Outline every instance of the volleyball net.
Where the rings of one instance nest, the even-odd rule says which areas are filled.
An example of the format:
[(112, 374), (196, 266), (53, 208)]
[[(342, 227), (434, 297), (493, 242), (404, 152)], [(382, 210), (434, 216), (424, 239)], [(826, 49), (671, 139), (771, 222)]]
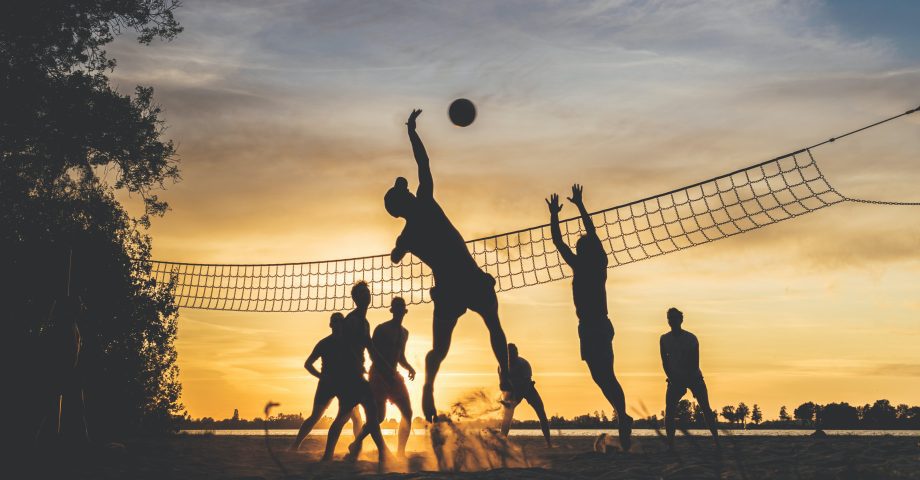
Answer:
[[(919, 107), (795, 152), (661, 194), (591, 213), (598, 235), (605, 247), (611, 268), (690, 248), (791, 219), (845, 201), (897, 205), (920, 205), (914, 202), (883, 202), (849, 198), (836, 191), (818, 167), (813, 151), (820, 146), (918, 111)], [(357, 281), (366, 281), (372, 290), (372, 308), (386, 307), (393, 296), (402, 296), (409, 305), (429, 302), (433, 279), (430, 269), (414, 256), (408, 254), (401, 263), (393, 264), (388, 254), (332, 260), (273, 264), (211, 264), (150, 261), (150, 276), (158, 282), (174, 284), (173, 295), (178, 306), (187, 308), (255, 312), (315, 312), (351, 309), (350, 287)], [(466, 244), (475, 261), (496, 279), (496, 290), (500, 292), (568, 278), (573, 274), (552, 243), (549, 223), (525, 229), (471, 240)], [(580, 218), (574, 217), (559, 222), (563, 239), (572, 246), (585, 231)]]

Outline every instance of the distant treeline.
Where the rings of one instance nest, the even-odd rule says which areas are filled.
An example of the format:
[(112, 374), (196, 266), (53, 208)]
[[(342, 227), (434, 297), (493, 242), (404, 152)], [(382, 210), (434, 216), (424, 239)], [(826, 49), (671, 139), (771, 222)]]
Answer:
[[(910, 429), (920, 429), (920, 406), (894, 405), (884, 399), (861, 406), (853, 406), (845, 402), (821, 405), (813, 402), (806, 402), (793, 409), (791, 415), (786, 406), (781, 407), (775, 420), (765, 420), (761, 410), (756, 403), (749, 407), (743, 402), (735, 406), (726, 406), (716, 413), (724, 422), (720, 421), (719, 428), (773, 429)], [(304, 419), (301, 414), (278, 414), (267, 418), (241, 419), (236, 409), (231, 418), (218, 420), (208, 417), (193, 419), (186, 414), (176, 418), (178, 428), (185, 430), (213, 430), (254, 429), (298, 429)], [(615, 414), (608, 417), (604, 411), (596, 411), (592, 414), (579, 415), (570, 419), (555, 414), (549, 421), (552, 429), (607, 429), (616, 427)], [(676, 412), (679, 428), (706, 428), (703, 412), (696, 403), (681, 399)], [(664, 414), (659, 414), (636, 420), (634, 428), (660, 428)], [(513, 422), (513, 428), (540, 428), (536, 419)], [(314, 428), (327, 429), (333, 420), (329, 417), (323, 417)], [(382, 426), (386, 428), (397, 428), (398, 422), (393, 419), (388, 419)], [(413, 419), (413, 427), (420, 428), (426, 424), (419, 416)], [(482, 421), (484, 426), (495, 421)]]

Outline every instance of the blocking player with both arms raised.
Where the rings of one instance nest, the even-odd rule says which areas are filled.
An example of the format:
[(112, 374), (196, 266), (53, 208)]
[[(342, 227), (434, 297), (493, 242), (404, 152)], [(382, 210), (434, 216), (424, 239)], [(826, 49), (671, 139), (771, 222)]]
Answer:
[(613, 346), (614, 328), (608, 316), (606, 286), (608, 259), (593, 222), (583, 203), (583, 187), (577, 184), (572, 186), (572, 197), (567, 199), (578, 208), (586, 231), (577, 241), (575, 253), (563, 240), (560, 228), (559, 213), (563, 208), (556, 193), (546, 200), (551, 218), (551, 235), (558, 252), (573, 271), (572, 290), (578, 324), (581, 358), (586, 362), (592, 377), (616, 412), (621, 445), (625, 451), (630, 449), (633, 419), (626, 413), (624, 392), (615, 375), (613, 366), (614, 358)]

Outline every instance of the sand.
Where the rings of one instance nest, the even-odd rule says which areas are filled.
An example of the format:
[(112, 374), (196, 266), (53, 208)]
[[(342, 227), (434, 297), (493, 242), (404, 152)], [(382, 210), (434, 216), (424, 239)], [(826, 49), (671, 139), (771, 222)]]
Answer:
[[(721, 455), (706, 437), (678, 438), (677, 451), (668, 453), (658, 438), (639, 438), (632, 452), (598, 453), (594, 451), (595, 437), (560, 437), (555, 448), (547, 449), (540, 438), (516, 437), (511, 440), (530, 467), (501, 468), (469, 473), (436, 472), (437, 464), (426, 437), (416, 436), (410, 440), (408, 460), (392, 464), (393, 472), (383, 474), (384, 478), (422, 478), (522, 479), (527, 478), (573, 479), (584, 478), (624, 479), (804, 479), (813, 478), (842, 479), (903, 478), (920, 479), (920, 446), (916, 437), (833, 437), (822, 439), (803, 437), (747, 437), (724, 438)], [(127, 442), (123, 450), (95, 448), (92, 452), (76, 458), (47, 455), (35, 462), (21, 478), (126, 479), (290, 479), (377, 477), (376, 451), (369, 440), (361, 457), (355, 462), (337, 461), (323, 463), (318, 460), (325, 437), (310, 437), (300, 452), (286, 451), (290, 437), (271, 437), (270, 442), (288, 473), (284, 475), (268, 454), (263, 437), (193, 436), (180, 435), (172, 438), (143, 439)], [(339, 445), (342, 454), (351, 437), (343, 435)], [(396, 439), (386, 438), (391, 447)]]

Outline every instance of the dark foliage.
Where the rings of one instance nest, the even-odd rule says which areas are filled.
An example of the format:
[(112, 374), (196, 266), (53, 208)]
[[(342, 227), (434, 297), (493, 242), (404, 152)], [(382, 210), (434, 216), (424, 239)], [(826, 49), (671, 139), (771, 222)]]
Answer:
[[(163, 215), (168, 206), (152, 192), (179, 179), (174, 144), (164, 139), (160, 109), (152, 103), (152, 88), (138, 87), (133, 96), (123, 95), (110, 87), (106, 73), (116, 66), (103, 49), (120, 32), (133, 30), (141, 43), (172, 38), (181, 30), (172, 14), (178, 3), (165, 0), (12, 1), (0, 3), (0, 147), (0, 262), (5, 278), (3, 310), (12, 345), (11, 381), (19, 394), (17, 428), (27, 435), (35, 426), (37, 398), (47, 380), (42, 351), (51, 304), (65, 295), (67, 252), (73, 250), (72, 294), (81, 296), (86, 309), (78, 321), (84, 342), (78, 372), (84, 390), (91, 438), (102, 440), (140, 431), (162, 431), (170, 428), (172, 416), (178, 409), (179, 384), (175, 350), (176, 314), (168, 286), (146, 280), (151, 241), (145, 232), (153, 216)], [(118, 190), (142, 197), (145, 211), (133, 219), (115, 197)]]

